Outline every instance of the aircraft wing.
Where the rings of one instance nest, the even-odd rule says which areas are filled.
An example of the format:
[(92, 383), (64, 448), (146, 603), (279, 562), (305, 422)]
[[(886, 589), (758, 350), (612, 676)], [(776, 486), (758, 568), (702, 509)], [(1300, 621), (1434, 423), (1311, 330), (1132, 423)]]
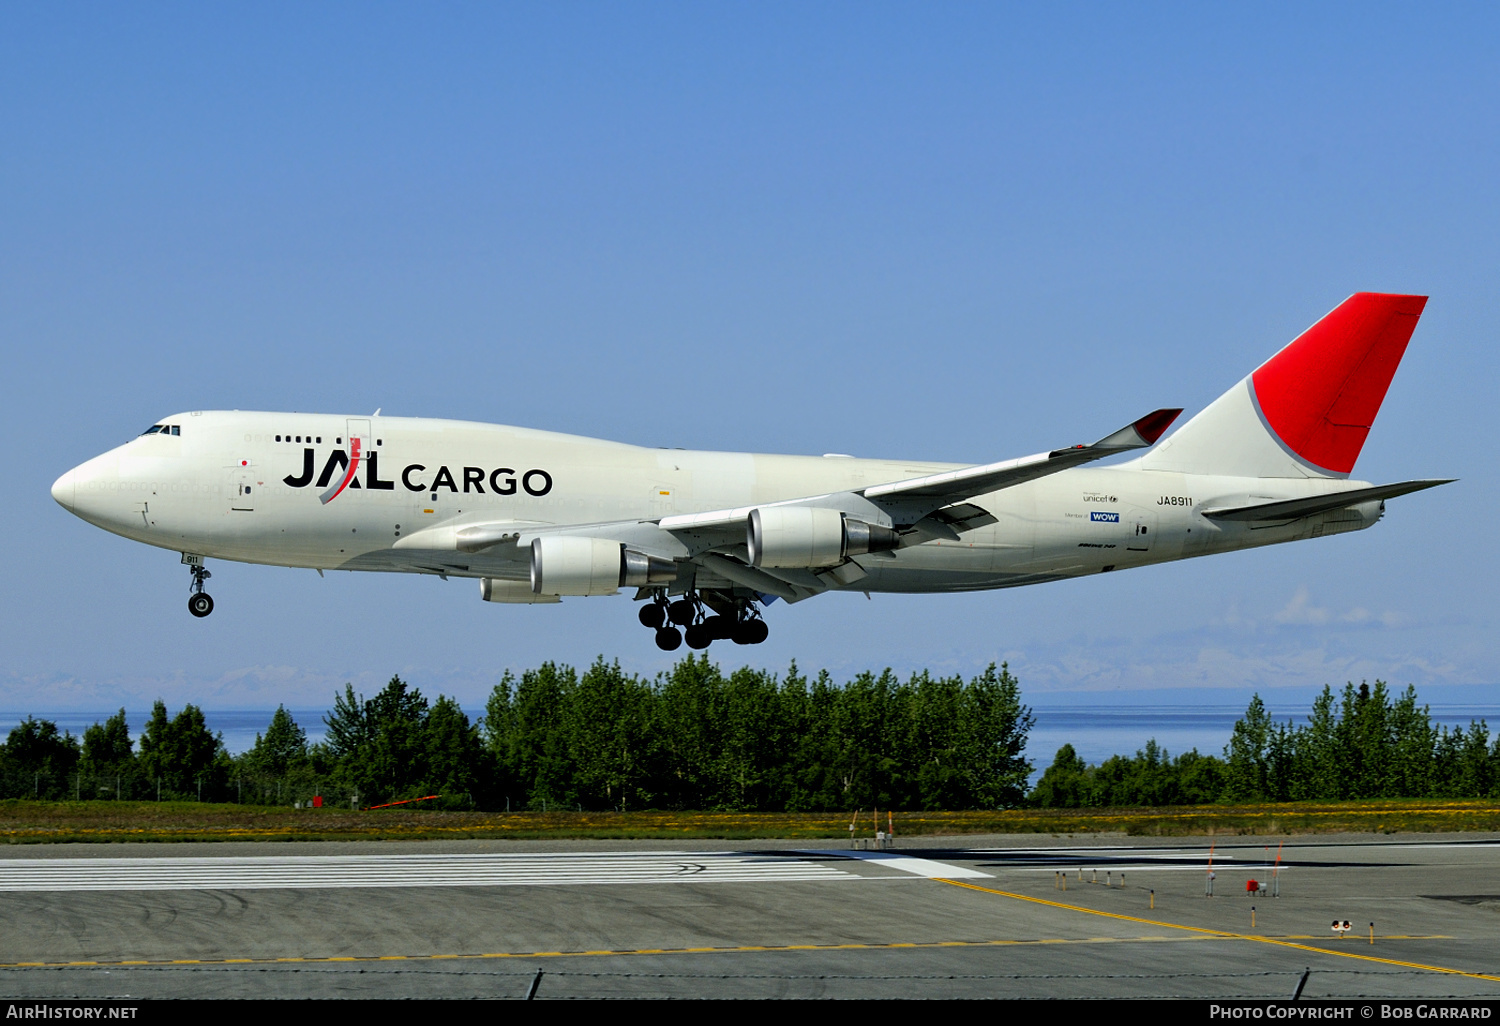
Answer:
[(1152, 445), (1181, 413), (1182, 409), (1160, 409), (1089, 445), (1078, 445), (1025, 457), (865, 488), (860, 493), (881, 505), (902, 504), (916, 499), (918, 505), (931, 506), (930, 500), (937, 500), (935, 508), (975, 496), (1013, 486), (1120, 453)]
[(663, 529), (674, 532), (699, 532), (742, 527), (752, 510), (765, 507), (807, 505), (843, 507), (852, 503), (851, 512), (885, 512), (897, 526), (911, 526), (935, 511), (971, 497), (1014, 486), (1113, 455), (1152, 445), (1181, 413), (1181, 409), (1162, 409), (1151, 413), (1089, 445), (1078, 445), (1025, 457), (868, 487), (845, 493), (810, 496), (775, 503), (664, 517), (658, 522)]
[(1348, 490), (1301, 498), (1268, 502), (1234, 507), (1208, 508), (1202, 511), (1203, 516), (1214, 519), (1252, 522), (1290, 520), (1351, 506), (1366, 502), (1394, 497), (1449, 483), (1457, 479), (1430, 479), (1403, 482)]

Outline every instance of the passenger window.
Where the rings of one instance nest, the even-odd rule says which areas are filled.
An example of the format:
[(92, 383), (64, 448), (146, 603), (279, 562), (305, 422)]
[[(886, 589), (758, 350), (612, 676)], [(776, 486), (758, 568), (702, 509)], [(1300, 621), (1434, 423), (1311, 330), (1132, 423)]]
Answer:
[(281, 443), (281, 434), (280, 436), (279, 434), (275, 436), (275, 441), (279, 443), (280, 441)]

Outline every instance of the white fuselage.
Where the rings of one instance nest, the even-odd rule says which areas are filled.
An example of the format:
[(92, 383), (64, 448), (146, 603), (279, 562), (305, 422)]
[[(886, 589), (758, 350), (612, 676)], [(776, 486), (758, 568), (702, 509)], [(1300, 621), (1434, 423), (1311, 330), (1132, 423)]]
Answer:
[[(180, 431), (144, 435), (81, 465), (59, 479), (52, 493), (68, 509), (97, 526), (147, 544), (203, 557), (296, 567), (429, 573), (520, 581), (526, 579), (529, 551), (514, 543), (470, 553), (440, 541), (465, 525), (506, 521), (529, 525), (618, 525), (619, 541), (681, 560), (695, 556), (693, 540), (657, 527), (659, 518), (848, 491), (953, 469), (957, 464), (656, 449), (529, 429), (447, 420), (242, 412), (200, 412), (163, 420)], [(1201, 516), (1203, 508), (1317, 495), (1357, 488), (1362, 482), (1322, 478), (1227, 477), (1144, 468), (1135, 460), (1115, 466), (1077, 468), (966, 500), (995, 519), (954, 538), (934, 538), (861, 560), (868, 574), (838, 590), (909, 592), (966, 591), (1040, 582), (1364, 528), (1380, 519), (1380, 501), (1283, 522), (1255, 525)], [(357, 473), (335, 498), (319, 501), (346, 475), (348, 440), (355, 436), (369, 440)]]

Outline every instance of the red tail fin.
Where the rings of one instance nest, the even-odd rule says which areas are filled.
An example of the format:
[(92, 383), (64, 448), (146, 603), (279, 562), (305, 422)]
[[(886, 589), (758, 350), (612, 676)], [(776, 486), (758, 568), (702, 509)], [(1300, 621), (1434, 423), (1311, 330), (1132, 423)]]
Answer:
[(1353, 467), (1426, 302), (1425, 296), (1360, 293), (1353, 295), (1256, 370), (1252, 376), (1253, 391), (1261, 413), (1284, 445), (1309, 463), (1336, 474), (1348, 474)]

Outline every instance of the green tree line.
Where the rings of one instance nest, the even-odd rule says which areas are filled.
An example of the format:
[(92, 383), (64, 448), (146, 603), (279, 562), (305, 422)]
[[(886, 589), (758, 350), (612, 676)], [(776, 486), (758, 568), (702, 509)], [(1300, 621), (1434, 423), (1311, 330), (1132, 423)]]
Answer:
[(158, 699), (141, 735), (132, 743), (124, 710), (85, 729), (81, 741), (49, 721), (29, 717), (12, 729), (0, 751), (0, 796), (11, 798), (140, 799), (149, 798), (221, 801), (234, 797), (231, 783), (236, 767), (217, 734), (209, 733), (202, 711), (191, 703), (175, 716), (169, 716), (165, 704)]
[(1428, 706), (1419, 704), (1413, 686), (1394, 699), (1384, 681), (1371, 686), (1347, 684), (1338, 696), (1327, 685), (1315, 699), (1305, 723), (1275, 722), (1257, 693), (1236, 723), (1221, 757), (1191, 751), (1174, 758), (1152, 742), (1133, 756), (1114, 756), (1097, 765), (1086, 765), (1070, 744), (1060, 749), (1029, 797), (1038, 806), (1073, 807), (1386, 798), (1500, 798), (1500, 736), (1492, 742), (1485, 721), (1472, 721), (1466, 729), (1433, 724)]
[(476, 809), (700, 809), (785, 811), (866, 808), (989, 809), (1023, 804), (1031, 765), (1022, 754), (1033, 719), (1008, 668), (992, 666), (973, 678), (863, 673), (839, 685), (825, 671), (810, 679), (794, 666), (784, 675), (746, 668), (726, 674), (705, 658), (689, 656), (655, 679), (642, 678), (601, 659), (583, 671), (553, 663), (501, 678), (476, 723), (448, 696), (430, 700), (398, 676), (368, 699), (347, 685), (324, 717), (325, 740), (309, 745), (305, 731), (282, 706), (249, 750), (232, 759), (192, 704), (171, 718), (161, 701), (134, 747), (123, 712), (86, 730), (81, 743), (44, 720), (29, 719), (14, 729), (0, 754), (0, 783), (5, 797), (153, 798), (288, 804), (320, 796), (330, 804), (365, 806), (437, 796), (432, 806)]
[(193, 704), (172, 716), (160, 700), (134, 741), (123, 710), (75, 738), (47, 720), (27, 718), (0, 745), (0, 797), (150, 799), (289, 804), (320, 796), (329, 804), (360, 807), (432, 796), (437, 807), (498, 810), (650, 808), (767, 811), (1116, 806), (1392, 797), (1500, 797), (1500, 747), (1481, 720), (1462, 730), (1436, 726), (1411, 687), (1394, 700), (1384, 683), (1322, 690), (1304, 724), (1273, 721), (1258, 694), (1235, 725), (1222, 755), (1169, 754), (1151, 740), (1142, 751), (1089, 765), (1066, 744), (1032, 789), (1025, 743), (1034, 719), (1009, 668), (992, 666), (974, 677), (864, 673), (838, 684), (824, 671), (809, 679), (794, 664), (785, 676), (746, 667), (726, 674), (702, 656), (690, 656), (650, 680), (601, 659), (585, 670), (552, 663), (501, 678), (476, 723), (448, 696), (431, 700), (397, 676), (368, 699), (347, 685), (324, 717), (325, 739), (314, 745), (283, 706), (248, 751), (232, 758)]

